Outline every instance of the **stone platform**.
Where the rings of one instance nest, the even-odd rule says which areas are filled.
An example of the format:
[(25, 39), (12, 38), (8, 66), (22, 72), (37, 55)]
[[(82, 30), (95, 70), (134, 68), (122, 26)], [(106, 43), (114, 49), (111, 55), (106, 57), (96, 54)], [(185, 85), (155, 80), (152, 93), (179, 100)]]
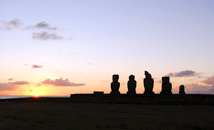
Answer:
[(70, 97), (72, 102), (92, 103), (107, 103), (130, 104), (142, 104), (161, 105), (214, 105), (214, 95), (193, 94), (182, 95), (176, 94), (166, 96), (158, 94), (152, 95), (153, 96), (148, 96), (141, 94), (132, 95), (122, 94), (118, 95), (102, 94), (71, 94)]

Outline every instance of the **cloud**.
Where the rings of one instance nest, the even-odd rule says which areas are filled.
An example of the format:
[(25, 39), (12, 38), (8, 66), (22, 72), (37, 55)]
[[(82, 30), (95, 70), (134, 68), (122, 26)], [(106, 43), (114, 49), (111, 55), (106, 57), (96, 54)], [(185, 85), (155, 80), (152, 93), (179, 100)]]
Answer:
[(12, 78), (7, 79), (10, 81), (11, 81), (14, 79)]
[(43, 66), (39, 65), (32, 65), (32, 68), (35, 69), (39, 68), (43, 68)]
[[(44, 21), (42, 21), (32, 26), (25, 26), (24, 28), (20, 28), (20, 27), (23, 23), (18, 19), (13, 19), (15, 20), (7, 21), (3, 21), (5, 20), (0, 21), (0, 30), (11, 30), (16, 28), (19, 29), (23, 30), (38, 29), (43, 31), (38, 32), (34, 32), (32, 33), (32, 37), (33, 39), (42, 40), (61, 40), (65, 39), (70, 40), (73, 38), (71, 37), (67, 38), (63, 36), (57, 34), (56, 32), (59, 30), (65, 30), (63, 29), (59, 29), (58, 27), (54, 26), (52, 26), (48, 23)], [(47, 31), (52, 31), (50, 32)]]
[(61, 36), (59, 36), (55, 33), (51, 33), (43, 31), (42, 32), (34, 33), (32, 33), (32, 37), (33, 39), (44, 40), (60, 40), (65, 39)]
[(19, 87), (23, 85), (26, 85), (30, 83), (26, 81), (17, 81), (15, 82), (1, 83), (0, 84), (0, 90), (8, 90), (9, 91), (14, 90)]
[(214, 76), (210, 76), (212, 77), (208, 77), (206, 80), (202, 81), (203, 83), (214, 86)]
[(173, 73), (170, 73), (166, 76), (175, 77), (187, 77), (194, 76), (198, 76), (198, 73), (194, 71), (190, 70), (184, 70), (186, 71), (182, 71)]
[(88, 63), (85, 64), (89, 65), (94, 65), (92, 63), (88, 62)]
[(19, 28), (22, 24), (22, 22), (18, 19), (13, 19), (15, 20), (8, 21), (4, 21), (0, 22), (2, 23), (4, 27), (1, 28), (3, 29), (10, 30), (15, 28)]
[(57, 27), (53, 27), (51, 26), (47, 23), (43, 21), (42, 22), (35, 24), (37, 25), (27, 27), (26, 29), (40, 29), (53, 30), (58, 30), (58, 28)]
[(61, 86), (65, 86), (69, 87), (76, 86), (83, 86), (86, 84), (82, 83), (75, 83), (71, 82), (67, 79), (63, 80), (62, 78), (53, 80), (49, 79), (46, 79), (46, 80), (42, 82), (44, 84), (56, 86), (56, 87)]
[(214, 86), (198, 85), (200, 84), (194, 83), (193, 84), (185, 85), (185, 90), (187, 93), (202, 94), (214, 94)]
[(35, 28), (42, 29), (55, 30), (58, 28), (56, 27), (52, 27), (47, 23), (43, 21), (39, 23), (34, 26)]
[(15, 81), (17, 82), (12, 82), (13, 85), (25, 85), (30, 83), (26, 81)]

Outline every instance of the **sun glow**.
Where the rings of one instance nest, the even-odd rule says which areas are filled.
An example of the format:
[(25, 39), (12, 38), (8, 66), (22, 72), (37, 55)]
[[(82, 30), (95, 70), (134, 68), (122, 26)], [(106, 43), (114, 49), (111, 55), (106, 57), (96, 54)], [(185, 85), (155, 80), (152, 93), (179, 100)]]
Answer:
[(48, 92), (47, 87), (39, 86), (39, 87), (34, 84), (31, 84), (26, 91), (24, 91), (23, 95), (27, 95), (35, 97), (39, 97), (43, 95), (47, 95), (47, 90)]
[(34, 97), (39, 97), (39, 94), (35, 94)]
[(41, 89), (37, 89), (38, 90), (34, 90), (32, 93), (33, 96), (34, 94), (34, 97), (39, 97), (43, 95), (45, 95), (45, 91)]

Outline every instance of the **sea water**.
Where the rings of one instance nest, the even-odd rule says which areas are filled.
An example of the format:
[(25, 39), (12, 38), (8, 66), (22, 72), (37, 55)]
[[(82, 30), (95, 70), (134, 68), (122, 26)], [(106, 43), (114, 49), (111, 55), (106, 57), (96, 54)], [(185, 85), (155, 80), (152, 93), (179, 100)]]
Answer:
[[(33, 96), (19, 96), (15, 95), (17, 96), (5, 95), (0, 95), (0, 99), (7, 99), (18, 98), (22, 98), (35, 97)], [(47, 97), (58, 98), (62, 97), (60, 98), (66, 98), (70, 96), (39, 96), (42, 97)]]
[(0, 95), (0, 99), (7, 99), (18, 98), (22, 98), (33, 97), (31, 96), (19, 96), (15, 95), (17, 96), (7, 95)]

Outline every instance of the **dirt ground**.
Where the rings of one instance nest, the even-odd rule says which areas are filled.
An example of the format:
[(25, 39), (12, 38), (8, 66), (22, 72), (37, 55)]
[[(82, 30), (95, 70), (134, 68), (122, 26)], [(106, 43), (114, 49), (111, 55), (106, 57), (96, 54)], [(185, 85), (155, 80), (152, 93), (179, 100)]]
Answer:
[(214, 106), (192, 106), (188, 105), (184, 106), (180, 105), (151, 105), (129, 104), (104, 104), (82, 103), (62, 103), (28, 102), (0, 102), (0, 130), (74, 130), (79, 129), (83, 130), (86, 129), (91, 130), (96, 129), (101, 130), (106, 129), (110, 129), (151, 130), (171, 130), (175, 129), (180, 130), (184, 129), (187, 130), (207, 130), (214, 129)]

